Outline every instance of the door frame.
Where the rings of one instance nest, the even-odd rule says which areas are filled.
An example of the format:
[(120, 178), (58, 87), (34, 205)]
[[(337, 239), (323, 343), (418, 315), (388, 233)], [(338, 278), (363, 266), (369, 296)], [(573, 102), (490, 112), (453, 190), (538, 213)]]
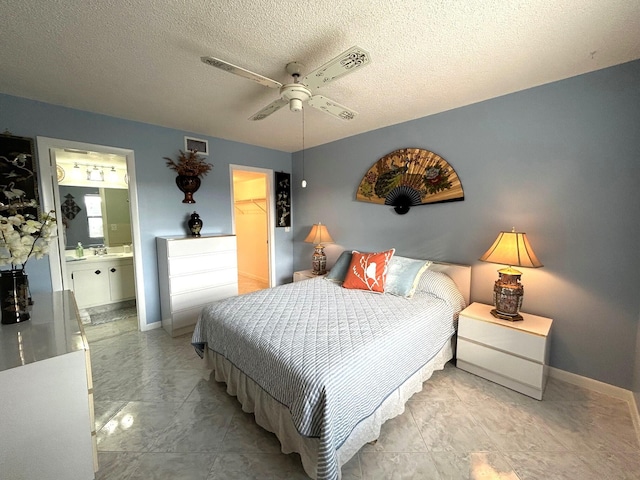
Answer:
[(231, 204), (232, 233), (236, 235), (235, 209), (234, 204), (234, 194), (233, 173), (236, 171), (245, 171), (265, 174), (266, 178), (266, 194), (267, 226), (268, 258), (269, 282), (269, 287), (276, 285), (275, 272), (275, 212), (272, 206), (272, 197), (274, 177), (274, 171), (270, 169), (233, 164), (229, 164), (229, 169)]
[[(145, 331), (154, 328), (147, 325), (146, 320), (146, 309), (140, 223), (139, 218), (137, 185), (135, 171), (135, 158), (133, 150), (121, 148), (60, 139), (37, 136), (36, 140), (38, 156), (39, 170), (41, 177), (41, 200), (44, 211), (55, 210), (57, 219), (62, 218), (60, 201), (55, 162), (51, 155), (51, 149), (68, 149), (85, 150), (107, 154), (113, 154), (125, 157), (129, 182), (128, 187), (134, 259), (133, 264), (134, 268), (136, 299), (136, 305), (138, 317), (138, 330)], [(70, 288), (66, 280), (65, 248), (63, 235), (58, 235), (57, 248), (51, 248), (49, 254), (52, 290), (57, 291)], [(46, 182), (47, 177), (52, 180)]]

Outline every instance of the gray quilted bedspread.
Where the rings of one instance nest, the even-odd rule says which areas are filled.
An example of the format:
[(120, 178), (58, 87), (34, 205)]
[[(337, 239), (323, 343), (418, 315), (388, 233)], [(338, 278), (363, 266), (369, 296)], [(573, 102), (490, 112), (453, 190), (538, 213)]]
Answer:
[(320, 438), (318, 457), (318, 479), (338, 479), (337, 450), (360, 421), (372, 414), (387, 396), (430, 360), (454, 334), (457, 316), (464, 303), (455, 287), (440, 287), (426, 290), (436, 291), (439, 296), (419, 290), (411, 299), (344, 288), (332, 282), (319, 278), (294, 283), (231, 298), (213, 303), (204, 308), (193, 335), (192, 344), (201, 355), (206, 347), (223, 356), (290, 410), (293, 422), (301, 435)]

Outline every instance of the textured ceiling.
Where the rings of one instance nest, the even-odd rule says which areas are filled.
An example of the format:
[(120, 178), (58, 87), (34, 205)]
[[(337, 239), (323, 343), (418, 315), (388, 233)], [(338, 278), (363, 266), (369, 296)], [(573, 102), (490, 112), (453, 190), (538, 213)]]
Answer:
[(305, 146), (308, 147), (640, 58), (640, 2), (636, 0), (320, 0), (309, 2), (297, 0), (109, 0), (5, 0), (0, 3), (0, 92), (8, 94), (280, 150), (295, 151), (302, 149), (302, 115), (283, 108), (260, 122), (246, 119), (278, 97), (277, 91), (200, 63), (200, 56), (211, 55), (286, 84), (290, 79), (284, 69), (287, 62), (298, 61), (306, 65), (304, 75), (355, 44), (369, 51), (373, 63), (322, 88), (318, 92), (360, 113), (353, 121), (342, 121), (309, 107), (305, 109)]

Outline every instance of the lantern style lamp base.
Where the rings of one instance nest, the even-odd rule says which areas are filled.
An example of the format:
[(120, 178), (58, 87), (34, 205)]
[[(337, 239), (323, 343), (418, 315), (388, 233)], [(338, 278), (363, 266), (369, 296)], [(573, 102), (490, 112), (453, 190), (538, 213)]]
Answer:
[(326, 255), (324, 252), (324, 245), (316, 245), (315, 250), (312, 256), (312, 274), (317, 275), (323, 275), (327, 273), (326, 268)]
[(510, 267), (508, 268), (499, 270), (499, 279), (494, 283), (493, 297), (495, 308), (490, 312), (494, 317), (505, 320), (514, 321), (520, 321), (524, 319), (518, 312), (521, 307), (524, 293), (524, 289), (520, 281), (522, 273), (514, 268)]

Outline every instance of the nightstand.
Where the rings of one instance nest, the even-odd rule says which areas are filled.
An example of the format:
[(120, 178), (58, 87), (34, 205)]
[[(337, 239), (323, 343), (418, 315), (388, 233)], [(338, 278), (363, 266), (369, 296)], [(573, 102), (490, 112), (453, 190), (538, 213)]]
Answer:
[(552, 319), (520, 312), (524, 320), (512, 322), (495, 318), (490, 312), (493, 307), (479, 303), (473, 303), (459, 314), (457, 339), (457, 367), (537, 399), (541, 401), (547, 377), (548, 339)]
[(315, 278), (323, 277), (327, 274), (326, 273), (322, 275), (315, 275), (313, 274), (311, 269), (307, 269), (309, 270), (295, 271), (293, 277), (293, 282), (296, 282), (310, 279)]

